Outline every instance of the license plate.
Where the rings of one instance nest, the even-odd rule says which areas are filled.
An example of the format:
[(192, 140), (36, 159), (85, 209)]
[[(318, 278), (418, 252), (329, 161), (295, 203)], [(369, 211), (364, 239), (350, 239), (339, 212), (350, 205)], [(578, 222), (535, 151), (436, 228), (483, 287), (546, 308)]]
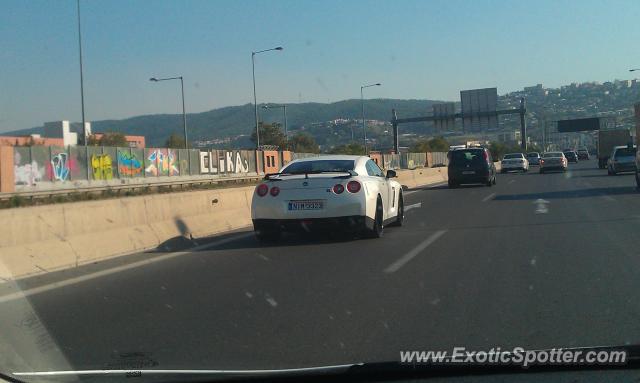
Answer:
[(306, 201), (288, 201), (288, 211), (311, 210), (322, 210), (324, 207), (324, 201), (318, 200), (310, 200)]
[(475, 174), (475, 171), (463, 171), (462, 174), (467, 175)]

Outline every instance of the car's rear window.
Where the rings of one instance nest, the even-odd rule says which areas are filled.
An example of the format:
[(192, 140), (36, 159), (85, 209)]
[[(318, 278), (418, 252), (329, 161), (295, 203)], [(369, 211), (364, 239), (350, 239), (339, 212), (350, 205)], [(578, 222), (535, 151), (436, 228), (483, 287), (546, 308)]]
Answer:
[(354, 170), (354, 160), (307, 160), (305, 161), (295, 162), (290, 164), (282, 170), (283, 173), (296, 174), (302, 174), (312, 172), (329, 172), (333, 171), (340, 172)]
[(529, 153), (528, 152), (527, 157), (539, 157), (539, 153)]
[(636, 150), (634, 147), (633, 149), (629, 148), (623, 148), (621, 149), (617, 149), (615, 153), (615, 157), (626, 157), (635, 156), (636, 154)]
[(504, 159), (522, 159), (522, 154), (518, 153), (514, 154), (506, 154), (504, 157)]
[(483, 162), (484, 160), (483, 154), (483, 150), (455, 150), (451, 152), (450, 159), (450, 163), (455, 164), (478, 164)]
[(561, 158), (563, 155), (563, 153), (559, 152), (548, 152), (550, 153), (545, 153), (543, 156), (543, 158)]

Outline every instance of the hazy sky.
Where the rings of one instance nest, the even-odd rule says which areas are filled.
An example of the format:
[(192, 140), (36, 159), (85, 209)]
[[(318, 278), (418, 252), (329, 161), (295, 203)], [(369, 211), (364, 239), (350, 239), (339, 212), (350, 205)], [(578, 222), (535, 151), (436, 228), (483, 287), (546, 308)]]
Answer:
[[(81, 0), (85, 79), (86, 116), (89, 121), (145, 114), (181, 112), (179, 82), (150, 83), (148, 77), (184, 75), (187, 112), (200, 112), (218, 107), (252, 102), (251, 51), (282, 45), (285, 51), (258, 55), (256, 69), (258, 102), (334, 101), (359, 97), (359, 88), (362, 83), (381, 82), (383, 87), (367, 89), (367, 98), (407, 98), (457, 100), (461, 89), (497, 86), (500, 94), (538, 83), (553, 87), (572, 82), (633, 78), (627, 69), (640, 65), (640, 0), (620, 1), (516, 1), (453, 1), (408, 1), (294, 0), (290, 1), (102, 0)], [(0, 7), (0, 131), (40, 126), (44, 121), (67, 119), (80, 121), (79, 73), (75, 0), (1, 0)]]

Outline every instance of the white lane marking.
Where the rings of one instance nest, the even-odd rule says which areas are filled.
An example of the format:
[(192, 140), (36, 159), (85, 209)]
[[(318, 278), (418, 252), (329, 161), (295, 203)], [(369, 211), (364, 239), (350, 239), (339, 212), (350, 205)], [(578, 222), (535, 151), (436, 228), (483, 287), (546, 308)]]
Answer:
[(536, 206), (535, 214), (545, 214), (549, 212), (548, 206), (550, 203), (549, 201), (542, 199), (536, 199), (538, 200), (532, 202), (537, 205)]
[(184, 251), (169, 253), (133, 263), (95, 272), (61, 281), (55, 282), (41, 286), (5, 295), (0, 297), (0, 303), (3, 303), (56, 289), (67, 286), (76, 284), (101, 277), (121, 272), (127, 270), (140, 267), (177, 257), (193, 253), (200, 250), (204, 250), (254, 235), (252, 232), (250, 232), (223, 239), (210, 243), (194, 247), (188, 250)]
[(509, 181), (508, 180), (508, 184), (511, 184), (515, 182), (515, 180), (513, 179)]
[(266, 297), (268, 298), (265, 298), (268, 303), (273, 307), (277, 307), (278, 303), (271, 297)]
[(446, 230), (439, 230), (430, 236), (413, 249), (404, 255), (387, 267), (384, 271), (386, 273), (392, 273), (397, 271), (403, 266), (410, 261), (438, 239), (448, 231)]
[(404, 210), (405, 212), (405, 213), (410, 210), (415, 208), (419, 208), (423, 205), (422, 204), (421, 202), (405, 206)]
[(608, 201), (616, 202), (617, 200), (614, 198), (608, 195), (603, 195), (600, 197)]
[(447, 185), (447, 183), (445, 182), (441, 182), (439, 183), (433, 184), (426, 186), (428, 187), (423, 187), (420, 189), (408, 191), (404, 191), (403, 194), (405, 195), (409, 195), (417, 192), (422, 191), (425, 189), (431, 189), (442, 186)]
[(488, 201), (496, 196), (496, 193), (492, 193), (481, 200), (483, 201), (481, 202), (486, 202)]

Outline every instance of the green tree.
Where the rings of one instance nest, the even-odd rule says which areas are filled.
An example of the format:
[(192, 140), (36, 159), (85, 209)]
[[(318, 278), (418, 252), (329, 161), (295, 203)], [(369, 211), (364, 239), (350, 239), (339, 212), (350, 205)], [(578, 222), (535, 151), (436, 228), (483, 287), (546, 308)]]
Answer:
[(365, 153), (364, 146), (356, 143), (352, 143), (345, 145), (337, 146), (331, 149), (330, 152), (332, 154), (337, 154), (360, 155), (364, 155)]
[(314, 138), (308, 134), (304, 133), (298, 133), (289, 140), (289, 149), (295, 152), (304, 153), (319, 153), (320, 149)]
[(100, 140), (93, 134), (89, 136), (88, 135), (86, 145), (89, 146), (99, 146), (100, 144)]
[(411, 146), (410, 152), (422, 153), (427, 152), (445, 152), (449, 150), (449, 143), (442, 137), (435, 137), (430, 139), (423, 139), (418, 141)]
[(110, 146), (127, 147), (128, 145), (124, 134), (119, 132), (107, 132), (102, 135), (99, 139), (94, 135), (89, 136), (87, 139), (87, 145), (92, 146)]
[[(174, 133), (172, 133), (167, 139), (165, 142), (164, 147), (168, 148), (181, 149), (185, 148), (185, 142), (184, 137), (178, 134)], [(187, 147), (191, 147), (189, 143)]]
[[(260, 122), (259, 124), (260, 140), (260, 145), (272, 145), (277, 146), (280, 148), (284, 148), (286, 143), (285, 137), (280, 128), (280, 124), (276, 123), (272, 123), (272, 124)], [(254, 131), (251, 136), (251, 140), (255, 143), (257, 142), (256, 135)]]

